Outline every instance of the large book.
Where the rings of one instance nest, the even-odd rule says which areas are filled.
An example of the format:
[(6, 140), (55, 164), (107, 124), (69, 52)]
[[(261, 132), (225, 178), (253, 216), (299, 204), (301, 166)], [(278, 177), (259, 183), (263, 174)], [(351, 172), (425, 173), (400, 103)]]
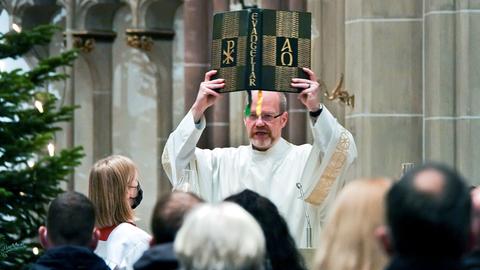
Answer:
[(228, 92), (246, 90), (263, 90), (298, 93), (300, 89), (292, 88), (290, 84), (292, 78), (308, 78), (301, 67), (311, 68), (311, 14), (306, 12), (267, 10), (255, 8), (237, 11), (214, 14), (213, 25), (211, 69), (219, 70), (214, 78), (225, 78), (225, 87), (218, 92)]

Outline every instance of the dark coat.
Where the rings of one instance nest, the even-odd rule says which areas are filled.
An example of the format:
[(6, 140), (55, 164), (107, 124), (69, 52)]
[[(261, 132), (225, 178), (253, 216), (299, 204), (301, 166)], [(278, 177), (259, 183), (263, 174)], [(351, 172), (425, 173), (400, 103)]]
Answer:
[(111, 270), (105, 263), (104, 260), (95, 254), (92, 250), (85, 247), (66, 245), (49, 249), (32, 265), (30, 269), (35, 270), (88, 270)]
[(480, 250), (477, 249), (466, 256), (465, 257), (463, 261), (463, 269), (466, 270), (480, 270)]
[(178, 262), (173, 249), (173, 243), (166, 243), (164, 244), (157, 245), (144, 252), (142, 256), (134, 265), (134, 270), (148, 270), (152, 269), (173, 270), (178, 268)]
[(461, 260), (459, 259), (457, 260), (441, 258), (434, 258), (425, 260), (420, 258), (409, 258), (401, 257), (395, 256), (397, 257), (393, 257), (390, 263), (385, 270), (461, 270)]

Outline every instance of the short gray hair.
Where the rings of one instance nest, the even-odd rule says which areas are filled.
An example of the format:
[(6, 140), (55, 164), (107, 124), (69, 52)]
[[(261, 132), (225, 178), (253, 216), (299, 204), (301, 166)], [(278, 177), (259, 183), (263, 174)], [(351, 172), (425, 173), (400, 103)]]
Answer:
[(263, 270), (265, 261), (265, 239), (261, 228), (252, 216), (241, 207), (231, 202), (224, 202), (215, 205), (209, 204), (204, 204), (194, 209), (186, 218), (181, 228), (178, 232), (174, 244), (174, 249), (181, 266), (186, 270)]
[(286, 94), (282, 92), (278, 92), (280, 98), (279, 109), (279, 113), (283, 113), (287, 111), (287, 99)]

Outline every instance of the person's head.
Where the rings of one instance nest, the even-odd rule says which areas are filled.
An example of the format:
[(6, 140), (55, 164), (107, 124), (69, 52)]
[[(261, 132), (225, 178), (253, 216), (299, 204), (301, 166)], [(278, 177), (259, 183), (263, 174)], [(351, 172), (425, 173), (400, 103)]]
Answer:
[(193, 193), (180, 192), (176, 191), (168, 194), (160, 198), (155, 205), (151, 224), (151, 228), (153, 235), (153, 243), (158, 244), (170, 242), (174, 241), (177, 232), (183, 223), (184, 217), (192, 208), (202, 202), (204, 201)]
[(478, 249), (480, 248), (480, 187), (475, 187), (471, 189), (471, 195), (473, 212), (472, 221), (471, 220), (472, 227), (471, 229), (475, 237), (474, 242), (475, 248)]
[(262, 228), (266, 241), (266, 247), (268, 256), (273, 270), (286, 269), (292, 270), (299, 269), (305, 269), (303, 259), (298, 252), (294, 241), (290, 234), (287, 224), (275, 205), (268, 199), (253, 191), (247, 189), (237, 194), (228, 197), (224, 200), (236, 203), (242, 207), (254, 217)]
[(469, 191), (462, 178), (457, 172), (443, 165), (435, 164), (427, 164), (411, 170), (393, 185), (387, 196), (387, 217), (389, 241), (386, 246), (390, 245), (394, 253), (404, 257), (429, 258), (451, 258), (458, 259), (466, 250), (469, 244), (471, 211), (471, 201)]
[(281, 136), (281, 132), (288, 120), (287, 103), (285, 94), (278, 92), (266, 91), (262, 91), (262, 111), (260, 116), (257, 116), (256, 112), (256, 108), (258, 100), (258, 91), (252, 91), (251, 114), (245, 117), (244, 121), (250, 141), (253, 147), (258, 150), (263, 151), (267, 150), (275, 144)]
[(88, 247), (95, 250), (98, 240), (98, 231), (94, 231), (95, 215), (94, 206), (86, 196), (77, 192), (67, 192), (60, 195), (50, 203), (47, 215), (46, 227), (42, 225), (39, 229), (39, 236), (41, 244), (45, 248), (50, 248), (63, 245), (72, 245)]
[(129, 158), (119, 155), (113, 155), (96, 162), (90, 172), (89, 179), (89, 198), (94, 204), (97, 215), (97, 226), (102, 227), (117, 225), (124, 222), (133, 221), (134, 217), (132, 206), (138, 193), (138, 171), (136, 165)]
[(253, 217), (241, 207), (233, 203), (227, 202), (214, 205), (208, 204), (202, 204), (191, 211), (187, 216), (182, 226), (178, 232), (174, 244), (174, 249), (180, 263), (185, 270), (207, 270), (211, 269), (220, 270), (252, 270), (263, 269), (264, 265), (265, 245), (265, 240), (261, 229)]
[(385, 224), (385, 217), (384, 202), (386, 194), (391, 185), (391, 180), (384, 178), (378, 178), (376, 179), (359, 179), (351, 182), (342, 189), (329, 214), (320, 236), (320, 244), (316, 254), (315, 265), (315, 269), (360, 270), (379, 270), (384, 268), (387, 262), (387, 256), (375, 236), (375, 230), (380, 226)]

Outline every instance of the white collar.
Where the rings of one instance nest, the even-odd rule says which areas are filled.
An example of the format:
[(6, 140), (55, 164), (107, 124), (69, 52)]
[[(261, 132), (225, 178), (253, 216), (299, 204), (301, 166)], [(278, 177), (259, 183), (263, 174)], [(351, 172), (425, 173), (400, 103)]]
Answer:
[(280, 157), (284, 156), (283, 152), (286, 152), (289, 148), (291, 144), (281, 137), (274, 144), (274, 145), (265, 151), (261, 151), (257, 150), (254, 149), (252, 144), (250, 144), (250, 148), (253, 156), (256, 157), (269, 157), (273, 156), (274, 157), (278, 156)]

